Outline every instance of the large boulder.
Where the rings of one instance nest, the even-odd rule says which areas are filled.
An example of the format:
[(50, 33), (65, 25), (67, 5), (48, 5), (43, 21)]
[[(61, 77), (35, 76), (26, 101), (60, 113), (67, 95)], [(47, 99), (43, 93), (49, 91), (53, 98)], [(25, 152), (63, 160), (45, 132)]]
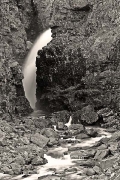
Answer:
[(58, 133), (51, 128), (45, 128), (41, 130), (41, 133), (42, 135), (47, 137), (48, 138), (52, 138), (50, 137), (54, 138), (58, 138), (59, 137)]
[(37, 145), (42, 148), (46, 146), (49, 141), (49, 138), (46, 137), (38, 133), (37, 133), (31, 136), (31, 142)]
[(95, 112), (93, 107), (89, 105), (85, 107), (81, 110), (81, 120), (83, 123), (92, 124), (98, 121), (98, 114)]
[(70, 113), (68, 111), (64, 110), (62, 111), (58, 111), (54, 113), (51, 114), (50, 120), (53, 124), (57, 124), (59, 122), (63, 122), (64, 124), (69, 122), (70, 117)]

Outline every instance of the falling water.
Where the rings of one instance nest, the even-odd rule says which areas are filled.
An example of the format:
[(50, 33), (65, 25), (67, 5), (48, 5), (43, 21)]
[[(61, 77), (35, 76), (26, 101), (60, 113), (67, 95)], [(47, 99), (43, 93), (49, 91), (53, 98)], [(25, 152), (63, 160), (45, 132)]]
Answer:
[(69, 121), (69, 122), (65, 124), (68, 128), (71, 126), (72, 120), (72, 116), (70, 116)]
[(35, 97), (36, 87), (36, 67), (35, 63), (38, 50), (42, 49), (45, 46), (52, 40), (51, 33), (51, 29), (49, 29), (44, 32), (43, 33), (43, 34), (38, 37), (29, 53), (26, 59), (23, 69), (24, 78), (23, 81), (23, 85), (25, 93), (26, 98), (29, 100), (30, 104), (33, 109), (35, 108), (36, 96)]

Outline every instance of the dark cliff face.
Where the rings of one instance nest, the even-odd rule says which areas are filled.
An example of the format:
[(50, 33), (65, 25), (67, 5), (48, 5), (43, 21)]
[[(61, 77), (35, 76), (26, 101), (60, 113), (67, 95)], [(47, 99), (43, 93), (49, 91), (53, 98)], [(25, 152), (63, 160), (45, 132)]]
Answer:
[(32, 42), (39, 34), (41, 30), (42, 32), (42, 26), (39, 20), (39, 22), (38, 23), (37, 11), (35, 7), (35, 4), (28, 0), (23, 1), (23, 0), (18, 1), (18, 0), (15, 1), (11, 0), (12, 1), (6, 0), (1, 0), (1, 10), (0, 15), (1, 19), (0, 40), (1, 47), (0, 58), (0, 115), (5, 113), (9, 113), (9, 115), (18, 114), (27, 114), (31, 112), (32, 110), (30, 107), (29, 103), (25, 97), (25, 95), (22, 83), (23, 76), (22, 73), (22, 69), (20, 65), (18, 64), (23, 64), (25, 57), (27, 53), (27, 42), (30, 41)]
[[(41, 108), (45, 110), (55, 111), (56, 110), (66, 109), (75, 111), (86, 105), (91, 104), (97, 109), (104, 107), (112, 107), (117, 113), (120, 109), (120, 35), (119, 27), (120, 23), (119, 8), (119, 1), (110, 0), (112, 1), (105, 0), (101, 1), (85, 1), (77, 0), (73, 1), (63, 0), (62, 1), (57, 0), (51, 1), (52, 5), (48, 7), (46, 2), (43, 6), (43, 1), (39, 2), (39, 6), (43, 7), (44, 10), (42, 14), (47, 27), (49, 18), (49, 25), (52, 29), (53, 39), (41, 52), (40, 50), (36, 61), (37, 69), (37, 89), (36, 93), (37, 97), (37, 108)], [(48, 13), (44, 13), (48, 10)]]

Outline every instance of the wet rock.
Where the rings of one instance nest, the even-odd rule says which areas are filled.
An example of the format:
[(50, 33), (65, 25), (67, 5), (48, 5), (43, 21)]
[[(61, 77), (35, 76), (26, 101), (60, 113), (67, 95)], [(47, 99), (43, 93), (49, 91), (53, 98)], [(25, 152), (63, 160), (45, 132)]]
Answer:
[(92, 128), (90, 129), (86, 129), (86, 134), (91, 137), (96, 137), (98, 134), (97, 130), (96, 130)]
[(70, 137), (78, 135), (83, 132), (80, 131), (82, 130), (69, 130), (68, 133), (67, 137), (68, 136), (72, 136)]
[(87, 176), (91, 176), (95, 174), (95, 173), (94, 169), (90, 168), (88, 168), (85, 173)]
[(90, 105), (89, 105), (85, 107), (81, 110), (81, 120), (84, 122), (82, 123), (92, 124), (98, 121), (98, 115), (94, 110), (94, 108)]
[(75, 151), (70, 153), (71, 160), (72, 159), (86, 159), (93, 158), (95, 154), (96, 151), (94, 150), (88, 150), (84, 151), (83, 150), (79, 151)]
[(100, 167), (96, 166), (94, 166), (93, 169), (94, 170), (96, 174), (100, 174), (101, 172), (101, 171)]
[(81, 160), (78, 160), (74, 161), (76, 160), (72, 161), (78, 165), (78, 166), (89, 167), (90, 167), (90, 168), (95, 166), (95, 161), (92, 159), (84, 160), (86, 159), (79, 161)]
[(64, 122), (57, 122), (57, 124), (56, 128), (59, 130), (67, 130), (67, 128), (64, 124)]
[(47, 164), (47, 160), (44, 159), (38, 156), (36, 157), (32, 160), (31, 164), (36, 166), (45, 164), (46, 162)]
[(85, 131), (85, 127), (81, 124), (71, 124), (69, 128), (69, 130), (79, 130), (79, 132), (84, 132)]
[(45, 128), (41, 130), (41, 133), (42, 135), (47, 137), (48, 138), (52, 138), (50, 137), (54, 138), (58, 138), (59, 136), (59, 134), (51, 128)]
[(80, 134), (76, 136), (76, 139), (86, 139), (90, 137), (88, 135), (84, 133), (80, 133)]
[(31, 139), (31, 143), (32, 142), (42, 148), (46, 146), (49, 141), (49, 138), (46, 137), (38, 133), (37, 133), (32, 136), (31, 137), (30, 141)]
[(78, 146), (79, 147), (74, 146), (76, 147), (72, 146), (74, 147), (68, 147), (68, 151), (72, 152), (73, 151), (81, 150), (83, 148)]
[(69, 167), (71, 168), (68, 168), (64, 170), (66, 175), (68, 173), (70, 172), (75, 173), (77, 172), (77, 168), (73, 167)]
[(61, 180), (61, 177), (59, 177), (56, 175), (48, 175), (40, 177), (39, 176), (38, 180), (51, 180), (49, 179), (56, 180)]
[(59, 143), (58, 139), (51, 137), (49, 138), (49, 142), (46, 144), (51, 147), (52, 146), (60, 144)]
[(110, 150), (108, 149), (104, 149), (106, 150), (97, 150), (96, 154), (95, 155), (94, 159), (99, 160), (106, 158), (110, 153)]
[(103, 144), (98, 147), (96, 148), (99, 150), (106, 150), (108, 147), (108, 145)]

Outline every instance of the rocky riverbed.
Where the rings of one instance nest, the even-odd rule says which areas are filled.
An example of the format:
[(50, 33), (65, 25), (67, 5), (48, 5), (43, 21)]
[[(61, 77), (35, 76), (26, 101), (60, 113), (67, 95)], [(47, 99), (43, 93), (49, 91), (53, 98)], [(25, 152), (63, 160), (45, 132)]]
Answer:
[[(25, 117), (14, 118), (13, 121), (15, 122), (9, 122), (9, 119), (4, 120), (0, 119), (0, 180), (39, 180), (56, 179), (60, 180), (75, 179), (89, 180), (87, 179), (112, 180), (119, 180), (120, 178), (119, 174), (120, 162), (120, 144), (119, 119), (116, 114), (116, 122), (114, 117), (114, 115), (106, 110), (106, 119), (113, 118), (114, 126), (109, 127), (107, 125), (108, 122), (97, 125), (92, 125), (83, 126), (82, 124), (75, 121), (72, 113), (71, 117), (67, 111), (63, 111), (50, 115), (45, 115), (38, 111), (33, 113), (29, 116)], [(108, 127), (102, 129), (100, 126)], [(71, 119), (75, 122), (70, 123)], [(101, 116), (105, 116), (105, 108), (104, 110), (104, 115)]]

